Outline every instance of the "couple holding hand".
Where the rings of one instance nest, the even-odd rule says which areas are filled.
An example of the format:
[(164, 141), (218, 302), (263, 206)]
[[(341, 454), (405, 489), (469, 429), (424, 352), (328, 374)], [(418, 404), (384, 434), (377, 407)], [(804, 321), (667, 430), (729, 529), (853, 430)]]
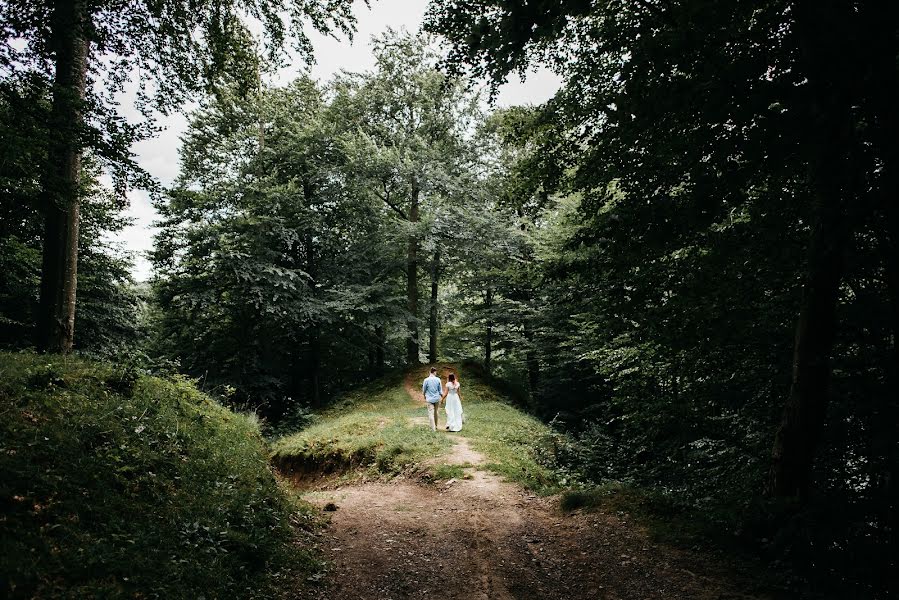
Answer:
[(462, 430), (463, 418), (463, 413), (459, 391), (460, 384), (453, 373), (448, 374), (446, 386), (446, 392), (440, 379), (437, 375), (437, 368), (431, 367), (429, 376), (424, 381), (422, 387), (422, 393), (427, 406), (431, 429), (436, 432), (438, 425), (438, 404), (445, 399), (445, 408), (447, 415), (447, 421), (446, 430), (456, 432)]

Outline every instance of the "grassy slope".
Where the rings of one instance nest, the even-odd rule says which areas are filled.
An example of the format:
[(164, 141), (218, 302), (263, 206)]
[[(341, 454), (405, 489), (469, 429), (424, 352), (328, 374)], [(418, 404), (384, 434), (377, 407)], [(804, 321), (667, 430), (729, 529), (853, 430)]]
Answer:
[(314, 424), (295, 434), (283, 437), (273, 445), (274, 460), (281, 465), (301, 470), (349, 470), (349, 476), (384, 476), (422, 469), (422, 463), (437, 458), (427, 467), (432, 477), (439, 478), (458, 476), (460, 469), (440, 464), (439, 457), (450, 449), (453, 435), (462, 435), (470, 440), (473, 448), (487, 456), (487, 468), (530, 489), (543, 493), (558, 491), (558, 479), (554, 472), (540, 464), (539, 457), (545, 455), (551, 432), (544, 424), (512, 407), (506, 398), (473, 372), (463, 369), (459, 372), (466, 422), (461, 434), (433, 433), (420, 421), (426, 417), (425, 405), (412, 401), (403, 386), (403, 374), (395, 374), (348, 394)]
[(298, 513), (299, 506), (277, 483), (269, 467), (267, 451), (256, 424), (221, 407), (185, 381), (171, 381), (142, 376), (108, 365), (28, 354), (0, 354), (0, 594), (15, 597), (221, 597), (266, 595), (277, 583), (273, 573), (286, 567), (288, 558), (300, 566), (312, 560), (294, 547), (295, 534), (289, 523), (309, 518)]

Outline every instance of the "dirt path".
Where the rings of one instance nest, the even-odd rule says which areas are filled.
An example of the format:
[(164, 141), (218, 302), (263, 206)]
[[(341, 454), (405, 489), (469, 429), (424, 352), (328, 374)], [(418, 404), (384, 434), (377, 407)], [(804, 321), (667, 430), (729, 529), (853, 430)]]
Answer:
[(728, 572), (694, 555), (654, 545), (640, 528), (623, 517), (601, 513), (561, 515), (553, 498), (539, 498), (481, 469), (485, 458), (471, 448), (464, 437), (440, 432), (454, 437), (455, 445), (449, 457), (441, 457), (442, 463), (467, 465), (464, 478), (435, 485), (399, 479), (389, 483), (369, 483), (308, 493), (307, 499), (321, 506), (331, 502), (338, 506), (319, 544), (330, 566), (321, 583), (310, 585), (304, 595), (309, 598), (370, 600), (407, 598), (462, 599), (610, 599), (686, 598), (707, 599), (750, 598), (738, 592), (739, 583), (728, 582)]

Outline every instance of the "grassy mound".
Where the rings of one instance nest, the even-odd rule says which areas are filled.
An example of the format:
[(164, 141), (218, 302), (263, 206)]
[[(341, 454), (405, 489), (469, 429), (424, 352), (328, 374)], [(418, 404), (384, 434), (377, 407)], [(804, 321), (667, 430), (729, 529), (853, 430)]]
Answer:
[[(547, 426), (511, 406), (507, 398), (473, 370), (445, 365), (460, 376), (466, 423), (461, 433), (431, 432), (427, 425), (427, 414), (423, 403), (412, 400), (404, 387), (403, 374), (394, 374), (350, 393), (310, 426), (297, 433), (283, 437), (273, 444), (273, 460), (284, 472), (313, 473), (347, 472), (351, 475), (375, 476), (392, 475), (425, 468), (435, 480), (456, 477), (462, 473), (458, 465), (440, 464), (440, 457), (451, 448), (453, 436), (460, 435), (469, 439), (474, 449), (485, 454), (487, 469), (541, 493), (559, 491), (559, 475), (541, 459), (551, 452), (551, 431)], [(417, 388), (420, 381), (417, 370), (412, 378)], [(428, 369), (421, 367), (421, 379)], [(441, 425), (445, 418), (441, 408)]]
[(294, 565), (311, 565), (311, 558), (297, 550), (290, 522), (305, 519), (298, 506), (277, 483), (269, 467), (267, 450), (255, 423), (216, 404), (184, 380), (171, 381), (140, 375), (127, 369), (69, 358), (0, 353), (0, 525), (0, 590), (9, 597), (74, 598), (99, 597), (253, 597), (271, 592), (289, 557)]
[(555, 493), (561, 490), (565, 481), (563, 476), (556, 468), (554, 441), (557, 436), (546, 424), (512, 406), (508, 397), (494, 386), (475, 369), (467, 369), (463, 366), (462, 371), (454, 370), (459, 375), (466, 421), (461, 434), (469, 439), (474, 449), (484, 454), (488, 461), (486, 468), (508, 480), (517, 482), (527, 489), (543, 494)]
[(436, 436), (418, 420), (426, 415), (424, 408), (414, 404), (403, 387), (402, 377), (395, 374), (349, 393), (313, 424), (298, 433), (283, 437), (273, 444), (273, 461), (281, 470), (300, 474), (346, 472), (357, 470), (367, 476), (392, 475), (418, 468), (423, 462), (445, 453), (450, 447), (450, 441), (444, 436)]

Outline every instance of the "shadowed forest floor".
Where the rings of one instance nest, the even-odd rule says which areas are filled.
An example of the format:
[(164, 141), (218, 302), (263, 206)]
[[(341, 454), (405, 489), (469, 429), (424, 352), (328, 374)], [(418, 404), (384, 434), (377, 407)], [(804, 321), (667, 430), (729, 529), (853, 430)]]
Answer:
[[(488, 471), (486, 456), (473, 449), (464, 429), (461, 435), (439, 431), (433, 435), (448, 437), (453, 444), (449, 452), (428, 461), (456, 471), (457, 476), (438, 482), (419, 477), (397, 477), (392, 480), (343, 484), (323, 480), (317, 485), (306, 482), (305, 498), (318, 506), (336, 505), (329, 524), (316, 541), (328, 565), (323, 575), (312, 577), (302, 597), (338, 600), (342, 598), (388, 599), (401, 598), (503, 599), (514, 598), (593, 599), (699, 598), (703, 599), (762, 598), (745, 592), (753, 587), (748, 577), (708, 556), (653, 543), (646, 530), (625, 515), (599, 511), (564, 514), (558, 509), (558, 496), (539, 496)], [(421, 414), (408, 417), (410, 429), (427, 428), (425, 409), (420, 400), (417, 381), (411, 377), (406, 380), (409, 408)]]

